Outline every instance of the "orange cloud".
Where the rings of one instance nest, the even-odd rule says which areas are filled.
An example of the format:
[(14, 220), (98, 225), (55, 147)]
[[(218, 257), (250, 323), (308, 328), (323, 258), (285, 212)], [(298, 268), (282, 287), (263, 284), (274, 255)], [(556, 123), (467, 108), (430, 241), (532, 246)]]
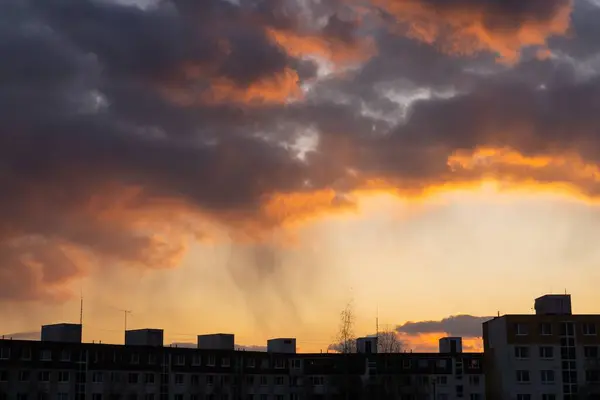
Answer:
[[(423, 352), (439, 352), (439, 339), (448, 336), (448, 334), (443, 332), (438, 332), (436, 333), (425, 333), (416, 335), (400, 334), (399, 337), (405, 345), (405, 349), (408, 351)], [(463, 337), (462, 340), (464, 352), (482, 352), (483, 350), (482, 338), (468, 337)]]
[[(302, 93), (299, 84), (298, 74), (294, 70), (287, 68), (280, 73), (269, 77), (265, 77), (248, 85), (242, 86), (225, 77), (218, 76), (205, 67), (196, 65), (188, 65), (181, 68), (184, 79), (183, 83), (175, 85), (171, 84), (160, 85), (159, 89), (168, 100), (183, 106), (189, 106), (200, 104), (241, 103), (251, 105), (283, 104), (287, 101), (301, 99)], [(199, 87), (198, 83), (205, 83)]]
[(272, 39), (274, 41), (284, 48), (289, 55), (299, 58), (310, 56), (320, 57), (332, 63), (337, 66), (344, 66), (351, 64), (359, 63), (370, 58), (376, 54), (376, 48), (372, 38), (365, 38), (352, 44), (343, 42), (339, 39), (322, 37), (314, 35), (307, 35), (289, 31), (279, 30), (270, 28), (266, 31)]
[(395, 17), (402, 27), (398, 32), (425, 43), (438, 45), (442, 51), (453, 54), (470, 55), (486, 50), (496, 53), (500, 61), (512, 63), (518, 60), (520, 49), (527, 46), (544, 46), (551, 36), (567, 34), (570, 24), (570, 17), (573, 5), (571, 0), (549, 1), (543, 4), (539, 2), (528, 7), (515, 7), (511, 11), (508, 5), (503, 9), (494, 2), (454, 1), (443, 2), (426, 0), (371, 0), (372, 4), (386, 11)]

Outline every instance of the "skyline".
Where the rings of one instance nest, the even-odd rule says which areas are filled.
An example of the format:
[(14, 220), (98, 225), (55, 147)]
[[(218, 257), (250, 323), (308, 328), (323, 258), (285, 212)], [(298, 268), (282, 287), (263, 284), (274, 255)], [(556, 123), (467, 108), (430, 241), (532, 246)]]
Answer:
[[(575, 313), (595, 313), (600, 297), (592, 284), (600, 277), (600, 251), (594, 240), (600, 228), (600, 26), (600, 3), (590, 0), (481, 1), (477, 0), (101, 0), (8, 0), (0, 5), (0, 138), (0, 298), (2, 333), (30, 332), (43, 324), (78, 320), (80, 292), (85, 296), (85, 341), (121, 342), (122, 309), (132, 310), (131, 328), (164, 327), (167, 342), (180, 342), (191, 335), (221, 331), (235, 333), (241, 345), (262, 345), (268, 337), (296, 336), (301, 351), (318, 351), (334, 341), (340, 312), (351, 298), (355, 306), (357, 336), (373, 334), (376, 317), (382, 326), (399, 327), (399, 337), (415, 350), (435, 347), (443, 326), (465, 333), (465, 348), (479, 346), (472, 323), (497, 314), (530, 313), (534, 298), (546, 293), (572, 293)], [(454, 324), (448, 317), (471, 315)]]

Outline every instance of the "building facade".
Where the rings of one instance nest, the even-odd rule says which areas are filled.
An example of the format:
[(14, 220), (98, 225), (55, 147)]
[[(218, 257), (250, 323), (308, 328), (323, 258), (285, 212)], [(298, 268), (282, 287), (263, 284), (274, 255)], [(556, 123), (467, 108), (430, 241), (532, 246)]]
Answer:
[(572, 315), (570, 295), (547, 295), (536, 299), (535, 306), (536, 313), (529, 315), (504, 315), (483, 323), (484, 352), (485, 356), (487, 399), (492, 400), (496, 399), (509, 400), (549, 400), (600, 399), (600, 367), (599, 358), (600, 338), (598, 331), (600, 324), (600, 315)]
[(362, 399), (443, 400), (463, 399), (484, 400), (483, 355), (479, 353), (408, 353), (390, 354), (364, 353), (342, 354), (295, 354), (295, 339), (279, 339), (272, 342), (273, 349), (284, 348), (286, 352), (260, 352), (240, 351), (230, 348), (232, 340), (222, 334), (211, 339), (203, 335), (198, 342), (200, 348), (163, 347), (156, 339), (163, 336), (154, 330), (139, 331), (126, 335), (126, 345), (45, 341), (0, 340), (0, 400), (238, 400)]

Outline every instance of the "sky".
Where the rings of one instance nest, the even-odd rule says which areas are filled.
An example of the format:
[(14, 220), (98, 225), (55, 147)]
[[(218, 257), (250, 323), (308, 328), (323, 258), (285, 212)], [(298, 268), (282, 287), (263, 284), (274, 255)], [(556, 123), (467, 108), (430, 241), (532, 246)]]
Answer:
[(439, 336), (464, 335), (465, 350), (480, 350), (481, 322), (497, 314), (532, 313), (533, 299), (546, 293), (572, 293), (575, 313), (595, 313), (600, 298), (592, 283), (600, 276), (600, 251), (595, 240), (600, 229), (600, 3), (590, 0), (11, 0), (0, 2), (0, 112), (0, 331), (12, 337), (36, 337), (42, 324), (80, 321), (80, 296), (84, 298), (84, 340), (122, 344), (125, 310), (129, 310), (127, 328), (165, 328), (165, 343), (192, 343), (198, 333), (235, 332), (238, 345), (263, 346), (271, 337), (297, 337), (300, 352), (323, 352), (335, 339), (340, 313), (350, 301), (354, 306), (356, 335), (373, 334), (377, 329), (395, 331), (407, 350), (435, 352)]

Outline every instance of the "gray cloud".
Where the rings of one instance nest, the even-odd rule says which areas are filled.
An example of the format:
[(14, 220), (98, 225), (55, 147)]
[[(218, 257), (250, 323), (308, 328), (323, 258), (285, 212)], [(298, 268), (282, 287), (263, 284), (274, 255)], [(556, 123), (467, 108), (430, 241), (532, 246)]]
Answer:
[(36, 341), (41, 339), (41, 332), (39, 331), (29, 331), (25, 332), (19, 332), (11, 333), (0, 335), (1, 336), (6, 339), (23, 340), (32, 340)]
[[(162, 269), (177, 264), (189, 234), (200, 238), (203, 229), (187, 216), (199, 214), (232, 230), (272, 229), (282, 221), (264, 213), (263, 206), (272, 194), (307, 192), (320, 189), (352, 190), (373, 178), (383, 178), (399, 190), (419, 190), (433, 184), (477, 179), (491, 171), (487, 167), (450, 169), (447, 158), (459, 150), (472, 150), (479, 146), (509, 146), (529, 155), (559, 155), (568, 150), (595, 164), (600, 154), (597, 134), (599, 83), (592, 70), (583, 80), (579, 64), (594, 51), (595, 31), (583, 8), (574, 10), (574, 38), (550, 44), (568, 56), (539, 60), (525, 57), (515, 66), (498, 66), (490, 54), (461, 58), (379, 27), (365, 26), (342, 12), (343, 2), (310, 3), (273, 0), (241, 2), (241, 7), (219, 0), (170, 0), (148, 9), (91, 0), (8, 0), (0, 4), (0, 119), (0, 279), (16, 283), (0, 293), (0, 301), (68, 299), (70, 281), (94, 268), (127, 265)], [(305, 83), (316, 75), (315, 62), (295, 58), (269, 36), (267, 27), (297, 36), (351, 47), (372, 32), (379, 52), (361, 68), (322, 81), (300, 101), (288, 103), (249, 101), (242, 95), (291, 70)], [(515, 3), (488, 2), (490, 32), (498, 34), (497, 25), (516, 15), (513, 23), (525, 24), (528, 19), (546, 21), (564, 1), (557, 0), (543, 10), (537, 0), (523, 10)], [(598, 183), (555, 168), (536, 169), (499, 165), (490, 172), (503, 176), (574, 183), (591, 196), (598, 194)], [(407, 106), (388, 96), (382, 88), (406, 94), (407, 89), (450, 90), (460, 94), (449, 98), (424, 98)], [(290, 146), (309, 127), (319, 132), (319, 146), (301, 160)], [(277, 267), (259, 245), (247, 256), (258, 277), (278, 276), (270, 270)], [(481, 6), (472, 1), (428, 2), (426, 6), (462, 9)], [(166, 241), (154, 233), (165, 230), (177, 238)], [(230, 97), (217, 101), (219, 91), (229, 91)], [(333, 199), (329, 207), (348, 206)], [(262, 94), (282, 88), (261, 89)], [(234, 276), (246, 276), (236, 269)]]
[(430, 333), (439, 333), (444, 332), (451, 336), (472, 337), (482, 337), (482, 323), (494, 317), (484, 317), (468, 315), (458, 315), (448, 317), (438, 321), (430, 321), (408, 322), (401, 325), (396, 328), (399, 333), (414, 335)]

